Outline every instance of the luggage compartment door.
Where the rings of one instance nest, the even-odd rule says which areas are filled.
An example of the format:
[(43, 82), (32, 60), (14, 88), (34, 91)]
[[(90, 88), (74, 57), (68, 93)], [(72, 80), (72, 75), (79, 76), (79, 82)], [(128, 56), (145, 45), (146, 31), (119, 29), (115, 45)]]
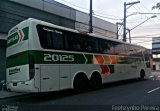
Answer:
[(41, 65), (41, 81), (40, 79), (41, 85), (40, 83), (41, 87), (41, 92), (54, 91), (60, 90), (59, 89), (59, 65)]

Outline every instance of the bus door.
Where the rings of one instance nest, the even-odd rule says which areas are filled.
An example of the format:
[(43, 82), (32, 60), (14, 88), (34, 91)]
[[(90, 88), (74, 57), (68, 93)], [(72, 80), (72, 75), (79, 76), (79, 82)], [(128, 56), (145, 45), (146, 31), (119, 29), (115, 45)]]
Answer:
[(40, 82), (41, 88), (41, 92), (52, 91), (60, 90), (59, 89), (59, 65), (41, 65), (41, 69), (40, 67), (41, 71), (41, 77), (40, 81), (41, 83)]

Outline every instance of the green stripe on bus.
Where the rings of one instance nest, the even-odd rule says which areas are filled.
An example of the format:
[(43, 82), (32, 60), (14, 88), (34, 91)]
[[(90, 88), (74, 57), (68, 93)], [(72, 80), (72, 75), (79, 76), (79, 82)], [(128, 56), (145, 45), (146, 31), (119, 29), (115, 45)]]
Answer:
[(108, 65), (108, 66), (110, 70), (111, 75), (113, 72), (114, 74), (114, 65)]
[[(86, 62), (87, 60), (84, 56), (83, 54), (69, 53), (56, 52), (44, 51), (46, 52), (42, 51), (37, 51), (33, 50), (35, 51), (25, 51), (11, 56), (7, 57), (7, 68), (12, 67), (28, 64), (30, 54), (31, 55), (32, 55), (34, 59), (35, 64), (85, 64)], [(90, 59), (91, 60), (93, 58), (90, 58)], [(88, 64), (90, 61), (87, 62)], [(90, 56), (92, 57), (94, 56)]]
[(22, 52), (11, 56), (7, 57), (6, 66), (7, 68), (12, 67), (23, 65), (28, 64), (28, 51), (24, 51), (26, 52)]
[[(98, 64), (94, 59), (94, 55), (92, 54), (83, 54), (75, 53), (59, 52), (43, 51), (31, 50), (29, 51), (25, 51), (11, 56), (7, 57), (7, 68), (12, 67), (28, 64), (29, 58), (29, 56), (32, 56), (34, 59), (34, 63), (37, 64)], [(114, 69), (112, 65), (113, 64), (141, 64), (142, 62), (143, 61), (139, 58), (130, 57), (116, 56), (117, 59), (115, 59), (116, 61), (108, 64), (111, 70), (114, 72), (113, 69)], [(110, 58), (107, 59), (109, 60), (103, 59), (106, 61), (110, 61)], [(105, 55), (108, 56), (110, 55)]]
[(35, 63), (40, 64), (84, 64), (86, 60), (84, 56), (83, 55), (83, 54), (68, 53), (60, 52), (54, 52), (44, 51), (46, 52), (40, 51), (31, 51), (28, 53), (32, 54), (33, 58), (34, 56)]

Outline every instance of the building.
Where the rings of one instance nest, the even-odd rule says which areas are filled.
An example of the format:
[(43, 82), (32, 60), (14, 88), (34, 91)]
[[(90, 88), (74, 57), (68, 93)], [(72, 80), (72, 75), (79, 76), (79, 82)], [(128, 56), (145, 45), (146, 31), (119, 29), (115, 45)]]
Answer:
[[(2, 80), (6, 79), (6, 44), (7, 34), (10, 29), (17, 24), (22, 21), (28, 18), (34, 18), (46, 21), (58, 25), (74, 29), (81, 31), (88, 31), (88, 27), (89, 15), (85, 13), (78, 11), (77, 10), (59, 3), (53, 0), (0, 0), (0, 49), (0, 76), (0, 80)], [(116, 38), (116, 25), (103, 20), (95, 17), (93, 17), (93, 33), (115, 38)]]
[(160, 37), (155, 37), (153, 38), (152, 39), (152, 48), (153, 62), (153, 69), (156, 70), (160, 70), (160, 55), (159, 57), (160, 53)]

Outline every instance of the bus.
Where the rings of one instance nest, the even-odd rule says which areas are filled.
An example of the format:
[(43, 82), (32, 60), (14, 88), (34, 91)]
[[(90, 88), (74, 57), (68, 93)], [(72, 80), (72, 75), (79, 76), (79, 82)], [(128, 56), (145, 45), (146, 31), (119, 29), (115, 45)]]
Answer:
[(31, 18), (23, 21), (11, 29), (8, 34), (7, 45), (6, 62), (7, 70), (6, 68), (7, 78), (7, 89), (11, 91), (22, 92), (45, 92), (58, 91), (68, 89), (73, 89), (77, 91), (84, 91), (90, 88), (97, 89), (101, 87), (101, 85), (105, 83), (123, 80), (135, 78), (139, 78), (143, 79), (149, 76), (150, 72), (150, 66), (145, 64), (149, 61), (148, 57), (147, 49), (141, 46), (134, 45), (117, 40), (98, 35), (82, 33), (76, 30), (71, 29), (59, 26), (43, 21)]

